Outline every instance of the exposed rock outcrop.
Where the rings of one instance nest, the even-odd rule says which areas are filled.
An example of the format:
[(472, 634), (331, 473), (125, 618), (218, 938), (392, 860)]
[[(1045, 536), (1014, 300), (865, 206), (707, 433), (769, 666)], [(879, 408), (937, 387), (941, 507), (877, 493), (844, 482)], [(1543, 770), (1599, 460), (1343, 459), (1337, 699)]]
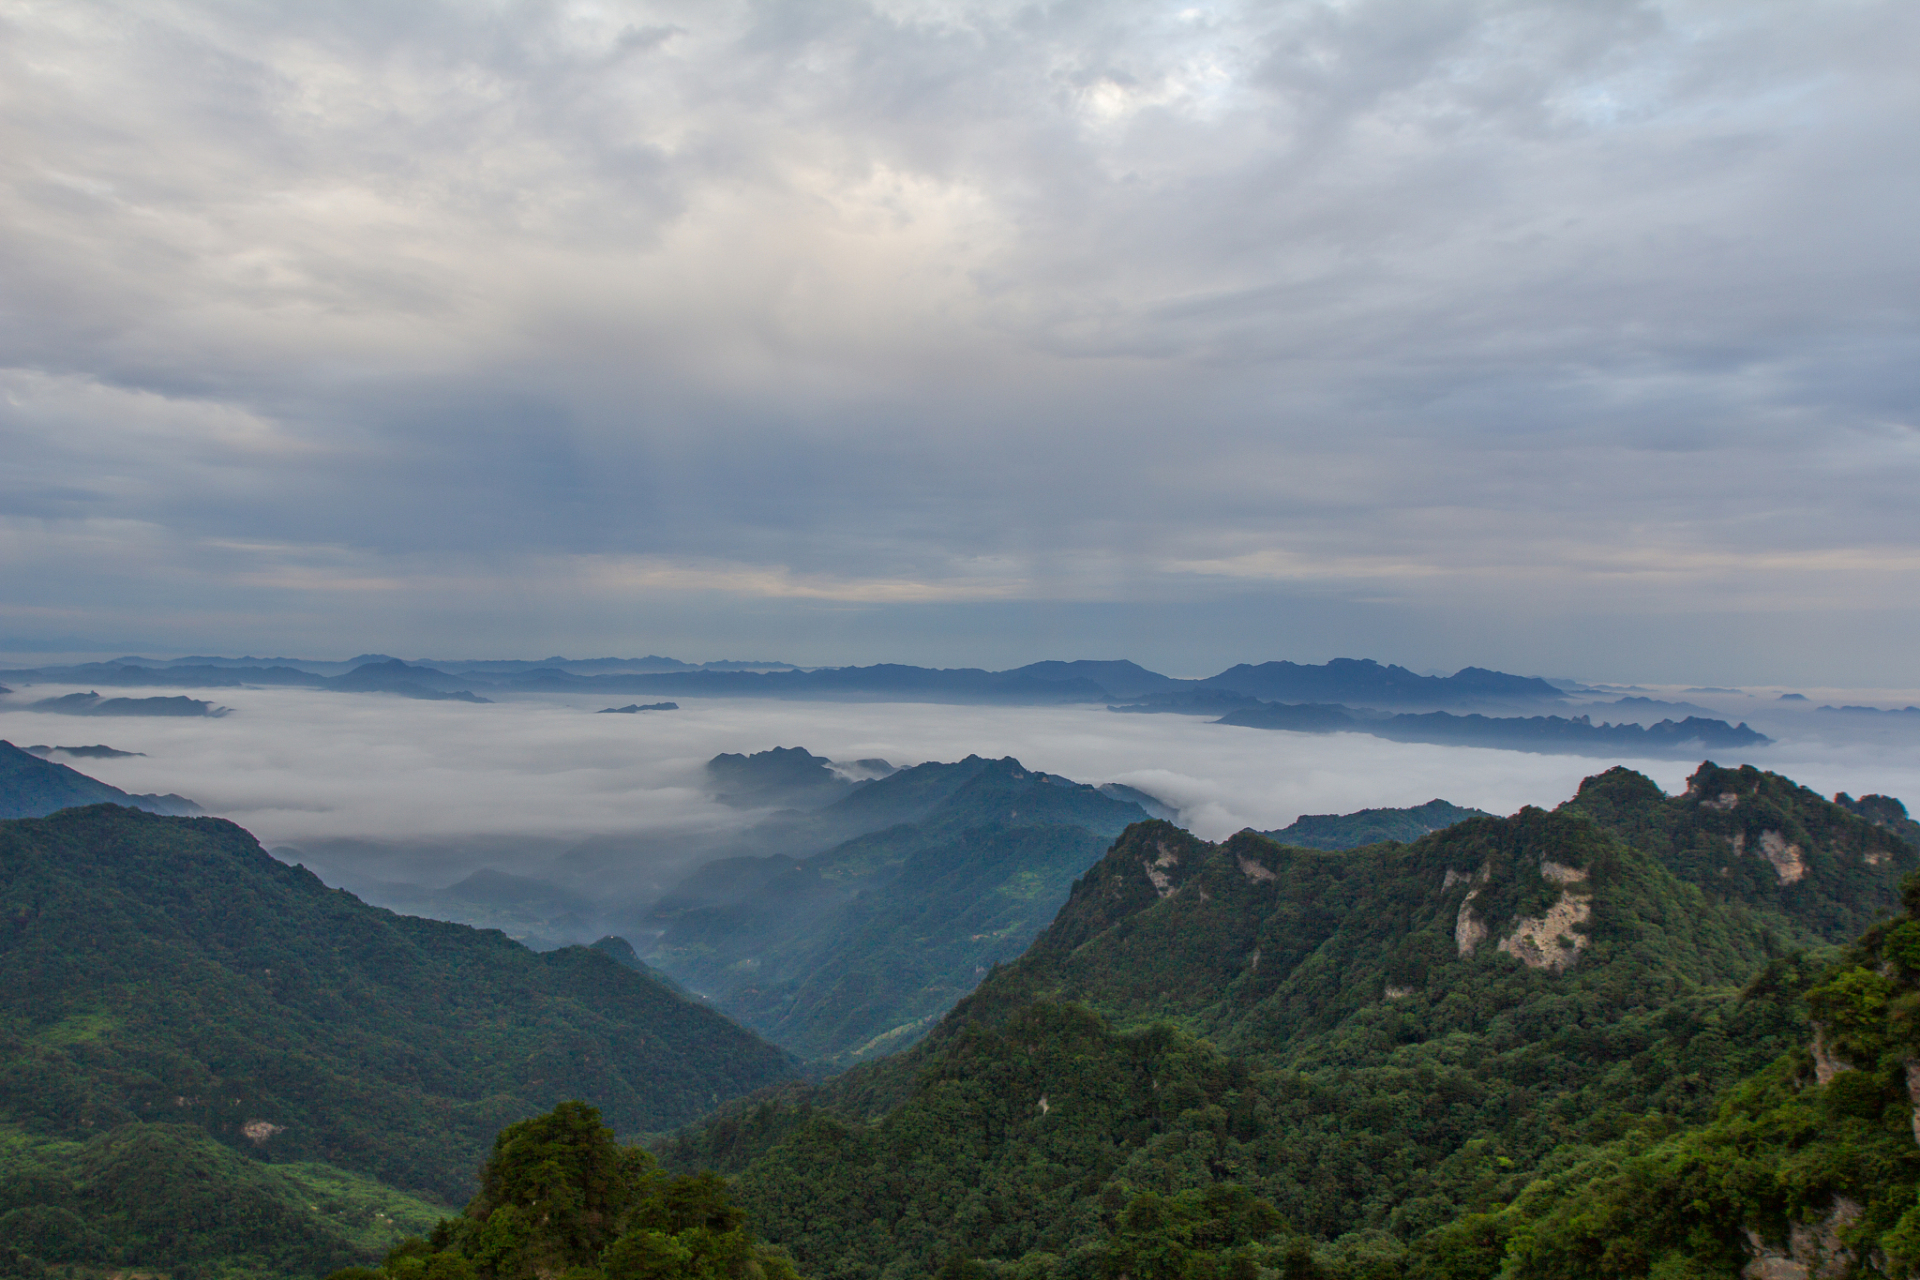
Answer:
[(1806, 876), (1806, 868), (1803, 852), (1799, 845), (1787, 841), (1780, 831), (1763, 830), (1759, 838), (1760, 854), (1771, 864), (1783, 885), (1797, 883)]
[(1791, 1223), (1785, 1250), (1770, 1245), (1750, 1227), (1745, 1232), (1752, 1258), (1742, 1273), (1748, 1280), (1841, 1280), (1851, 1272), (1857, 1260), (1854, 1254), (1840, 1239), (1840, 1231), (1858, 1218), (1862, 1210), (1861, 1205), (1846, 1197), (1835, 1197), (1832, 1210), (1818, 1226), (1797, 1222)]
[(1587, 923), (1591, 916), (1591, 903), (1586, 899), (1564, 891), (1559, 900), (1543, 916), (1518, 920), (1512, 931), (1497, 944), (1497, 949), (1514, 957), (1530, 967), (1561, 973), (1573, 964), (1587, 943), (1587, 936), (1577, 930), (1577, 926)]
[(1159, 896), (1165, 899), (1175, 891), (1167, 868), (1178, 865), (1179, 859), (1163, 840), (1157, 844), (1158, 857), (1153, 862), (1143, 862), (1146, 874)]

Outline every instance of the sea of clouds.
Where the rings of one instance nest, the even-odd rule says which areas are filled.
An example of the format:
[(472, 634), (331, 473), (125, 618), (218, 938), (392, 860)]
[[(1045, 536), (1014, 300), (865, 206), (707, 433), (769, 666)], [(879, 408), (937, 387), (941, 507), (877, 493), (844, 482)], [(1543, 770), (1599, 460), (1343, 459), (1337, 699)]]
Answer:
[[(1181, 810), (1183, 822), (1204, 838), (1285, 826), (1300, 814), (1419, 804), (1437, 797), (1504, 815), (1524, 805), (1554, 806), (1572, 795), (1582, 779), (1618, 762), (1643, 771), (1673, 792), (1699, 761), (1618, 759), (1400, 743), (1354, 734), (1310, 735), (1236, 728), (1180, 715), (1115, 715), (1100, 707), (1029, 707), (684, 698), (678, 711), (599, 716), (606, 698), (520, 697), (482, 705), (296, 689), (219, 690), (216, 700), (232, 712), (217, 718), (72, 717), (14, 709), (0, 710), (0, 736), (21, 746), (106, 744), (141, 756), (66, 762), (128, 792), (180, 793), (249, 829), (269, 848), (314, 867), (331, 883), (397, 882), (444, 887), (483, 865), (633, 897), (657, 893), (762, 814), (722, 806), (706, 791), (702, 766), (715, 754), (798, 745), (837, 761), (881, 757), (898, 766), (978, 755), (1016, 757), (1027, 766), (1091, 783), (1119, 782), (1142, 788)], [(1920, 734), (1867, 724), (1849, 736), (1811, 708), (1745, 698), (1752, 719), (1780, 741), (1717, 761), (1773, 768), (1827, 795), (1840, 790), (1920, 799)], [(67, 690), (38, 686), (0, 702), (13, 705)], [(1731, 714), (1742, 699), (1720, 697)]]

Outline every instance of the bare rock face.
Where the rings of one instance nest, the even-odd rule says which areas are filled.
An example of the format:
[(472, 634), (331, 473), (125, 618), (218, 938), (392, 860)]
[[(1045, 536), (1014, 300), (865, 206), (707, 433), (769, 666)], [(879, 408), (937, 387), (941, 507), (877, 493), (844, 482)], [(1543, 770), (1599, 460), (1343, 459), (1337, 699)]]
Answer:
[(1175, 891), (1167, 868), (1177, 865), (1179, 861), (1178, 855), (1162, 840), (1157, 846), (1158, 856), (1153, 862), (1142, 862), (1147, 876), (1159, 897), (1165, 898)]
[[(1587, 936), (1577, 929), (1591, 919), (1591, 904), (1583, 884), (1587, 877), (1586, 871), (1543, 859), (1539, 868), (1542, 879), (1564, 886), (1560, 897), (1542, 916), (1519, 919), (1495, 947), (1530, 967), (1561, 973), (1573, 964), (1587, 943)], [(1459, 956), (1470, 956), (1489, 935), (1489, 926), (1474, 912), (1474, 904), (1489, 874), (1489, 868), (1485, 866), (1473, 877), (1474, 885), (1462, 902), (1456, 921), (1455, 940)], [(1455, 884), (1457, 873), (1449, 871), (1442, 890)]]
[[(1484, 864), (1472, 878), (1473, 886), (1462, 901), (1456, 920), (1455, 938), (1458, 955), (1463, 958), (1470, 956), (1487, 935), (1488, 931), (1486, 924), (1478, 918), (1473, 909), (1475, 900), (1489, 875), (1489, 868)], [(1453, 878), (1457, 873), (1449, 871), (1446, 884), (1449, 888), (1455, 882)]]
[(1797, 883), (1806, 876), (1806, 868), (1803, 852), (1799, 845), (1788, 842), (1778, 830), (1764, 830), (1759, 837), (1760, 853), (1773, 867), (1783, 885)]
[(1913, 1107), (1912, 1114), (1912, 1125), (1916, 1144), (1920, 1144), (1920, 1059), (1908, 1059), (1905, 1063), (1905, 1075), (1908, 1094)]
[[(1827, 1044), (1823, 1027), (1817, 1021), (1813, 1027), (1813, 1035), (1810, 1049), (1817, 1083), (1823, 1087), (1843, 1072), (1853, 1070), (1853, 1064), (1836, 1056)], [(1913, 1077), (1910, 1070), (1909, 1081)]]
[(1839, 1280), (1851, 1273), (1857, 1260), (1854, 1254), (1840, 1239), (1839, 1232), (1857, 1219), (1862, 1211), (1861, 1205), (1846, 1197), (1835, 1197), (1831, 1213), (1819, 1224), (1791, 1223), (1785, 1250), (1769, 1244), (1750, 1228), (1745, 1230), (1752, 1259), (1743, 1271), (1746, 1280)]
[(1587, 943), (1586, 934), (1577, 931), (1576, 926), (1584, 924), (1591, 918), (1591, 903), (1586, 899), (1564, 891), (1559, 900), (1543, 916), (1518, 920), (1512, 931), (1497, 944), (1497, 949), (1514, 957), (1530, 967), (1546, 969), (1557, 974), (1571, 966)]

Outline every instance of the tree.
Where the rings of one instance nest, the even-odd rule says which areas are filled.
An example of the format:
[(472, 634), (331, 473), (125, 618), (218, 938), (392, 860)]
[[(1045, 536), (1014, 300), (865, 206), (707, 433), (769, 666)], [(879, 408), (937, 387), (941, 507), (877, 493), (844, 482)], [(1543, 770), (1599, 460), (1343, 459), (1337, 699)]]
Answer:
[(338, 1272), (328, 1280), (610, 1280), (799, 1280), (784, 1253), (756, 1243), (724, 1180), (711, 1172), (667, 1178), (644, 1149), (619, 1145), (595, 1108), (573, 1100), (500, 1132), (483, 1172), (481, 1188), (459, 1217), (441, 1222), (428, 1239), (411, 1239), (392, 1251), (379, 1272)]

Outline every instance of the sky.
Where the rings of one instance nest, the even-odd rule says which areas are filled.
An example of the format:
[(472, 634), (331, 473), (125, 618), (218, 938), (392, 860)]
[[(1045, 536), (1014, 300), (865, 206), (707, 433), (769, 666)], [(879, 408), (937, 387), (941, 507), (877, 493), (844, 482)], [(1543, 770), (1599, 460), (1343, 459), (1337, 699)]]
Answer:
[(1052, 3), (229, 3), (0, 0), (0, 653), (631, 654), (1003, 667), (1044, 658), (1129, 657), (1173, 674), (1204, 675), (1238, 661), (1369, 656), (1429, 670), (1472, 664), (1586, 680), (1920, 686), (1920, 160), (1920, 8), (1905, 2), (1351, 0), (1246, 4)]

